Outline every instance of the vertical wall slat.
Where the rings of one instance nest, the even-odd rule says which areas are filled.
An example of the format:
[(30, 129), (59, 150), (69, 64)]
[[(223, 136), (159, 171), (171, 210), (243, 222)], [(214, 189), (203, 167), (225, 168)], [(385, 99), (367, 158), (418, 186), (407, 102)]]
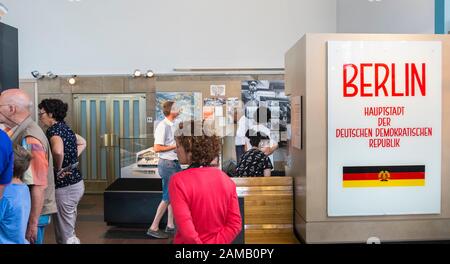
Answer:
[(91, 157), (90, 161), (91, 165), (91, 179), (96, 180), (98, 180), (99, 175), (98, 174), (97, 166), (98, 166), (97, 162), (98, 158), (97, 151), (98, 147), (97, 122), (97, 101), (91, 99), (90, 102), (90, 116), (91, 120), (90, 125), (91, 136), (90, 134), (91, 142)]
[[(81, 136), (86, 139), (87, 139), (87, 115), (86, 102), (87, 101), (78, 99), (77, 104), (80, 114), (80, 118), (77, 118), (78, 122), (78, 129), (80, 130)], [(87, 153), (87, 149), (81, 156), (81, 169), (83, 176), (84, 179), (88, 179), (88, 172)]]
[[(122, 129), (121, 120), (120, 101), (118, 100), (114, 100), (113, 103), (113, 111), (114, 115), (113, 118), (114, 130), (114, 134), (120, 137), (121, 137), (121, 133)], [(120, 149), (115, 147), (114, 152), (114, 153), (115, 175), (116, 173), (115, 178), (118, 178), (120, 174)]]
[[(107, 125), (106, 103), (106, 99), (102, 99), (101, 101), (100, 99), (100, 135), (102, 136), (106, 134), (107, 134)], [(101, 148), (100, 159), (101, 168), (101, 172), (100, 176), (101, 180), (105, 180), (107, 179), (106, 172), (107, 171), (106, 166), (106, 150), (105, 148)]]
[(140, 117), (141, 115), (139, 107), (140, 105), (140, 101), (135, 99), (134, 101), (133, 99), (133, 137), (136, 138), (140, 138)]
[(86, 178), (89, 180), (92, 179), (91, 163), (91, 159), (92, 153), (91, 154), (92, 148), (92, 139), (90, 126), (91, 118), (90, 111), (90, 107), (89, 100), (87, 99), (83, 99), (86, 105), (86, 124), (87, 138), (86, 136), (87, 144), (86, 152), (87, 154), (87, 174)]

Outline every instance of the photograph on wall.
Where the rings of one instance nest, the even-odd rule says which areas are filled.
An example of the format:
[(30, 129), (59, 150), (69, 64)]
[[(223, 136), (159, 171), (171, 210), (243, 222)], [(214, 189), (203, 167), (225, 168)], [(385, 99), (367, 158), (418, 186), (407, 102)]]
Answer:
[(289, 139), (290, 132), (291, 112), (291, 105), (289, 99), (285, 94), (285, 85), (283, 80), (247, 80), (241, 82), (241, 99), (244, 107), (243, 112), (250, 119), (255, 119), (257, 111), (259, 107), (267, 107), (271, 113), (271, 121), (264, 125), (270, 130), (270, 137), (272, 142), (278, 142), (278, 148), (271, 156), (271, 160), (273, 161), (274, 171), (272, 171), (272, 175), (277, 175), (278, 172), (283, 176), (288, 153), (288, 147), (287, 143)]
[[(285, 85), (283, 80), (250, 80), (241, 82), (241, 95), (243, 104), (244, 104), (246, 116), (250, 119), (254, 119), (258, 107), (264, 106), (270, 109), (272, 118), (269, 125), (272, 132), (278, 131), (280, 133), (276, 138), (280, 138), (281, 142), (286, 143), (283, 139), (287, 139), (288, 132), (288, 128), (290, 128), (291, 116), (291, 105), (288, 98), (285, 94)], [(285, 132), (282, 137), (281, 132)]]
[(164, 102), (168, 101), (172, 101), (176, 102), (178, 106), (181, 110), (180, 115), (178, 118), (179, 121), (196, 120), (201, 120), (202, 116), (202, 111), (201, 113), (202, 105), (202, 94), (199, 92), (156, 92), (156, 113), (155, 128), (159, 121), (164, 120), (164, 115), (162, 110), (162, 106)]
[(231, 97), (226, 99), (226, 124), (228, 125), (235, 124), (237, 121), (237, 116), (238, 112), (242, 106), (241, 106), (239, 98), (235, 97)]
[(210, 95), (213, 96), (225, 96), (226, 90), (226, 85), (210, 85)]
[(203, 119), (206, 120), (213, 120), (215, 115), (215, 107), (213, 106), (204, 106), (203, 109)]
[(222, 98), (204, 98), (203, 103), (203, 119), (206, 120), (211, 120), (216, 119), (216, 116), (223, 116), (223, 106), (225, 105), (226, 99)]
[(204, 98), (204, 106), (223, 106), (225, 104), (226, 100), (225, 98)]

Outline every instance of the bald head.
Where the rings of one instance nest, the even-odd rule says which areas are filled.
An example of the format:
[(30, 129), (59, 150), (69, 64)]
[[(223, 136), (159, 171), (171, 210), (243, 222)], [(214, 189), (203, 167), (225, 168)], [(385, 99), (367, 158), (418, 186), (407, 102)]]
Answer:
[(23, 91), (19, 89), (9, 89), (2, 92), (0, 96), (0, 123), (4, 124), (9, 127), (13, 127), (19, 124), (25, 120), (29, 116), (31, 112), (32, 102), (29, 96)]
[(23, 114), (21, 113), (29, 114), (32, 106), (32, 102), (30, 98), (23, 90), (17, 89), (9, 89), (2, 92), (0, 98), (0, 105), (12, 105), (17, 107), (17, 110), (18, 114)]

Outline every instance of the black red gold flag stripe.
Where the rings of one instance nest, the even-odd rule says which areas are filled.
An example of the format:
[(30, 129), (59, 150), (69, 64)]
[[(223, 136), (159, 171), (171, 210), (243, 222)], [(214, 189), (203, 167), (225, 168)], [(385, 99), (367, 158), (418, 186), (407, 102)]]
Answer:
[(425, 186), (425, 165), (404, 165), (400, 166), (353, 166), (343, 167), (343, 188), (383, 187), (397, 187), (420, 186)]

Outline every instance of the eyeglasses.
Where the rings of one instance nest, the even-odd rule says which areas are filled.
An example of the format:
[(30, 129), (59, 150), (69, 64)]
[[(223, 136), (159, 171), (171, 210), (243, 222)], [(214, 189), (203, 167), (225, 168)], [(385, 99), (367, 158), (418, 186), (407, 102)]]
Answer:
[(39, 112), (38, 115), (40, 117), (44, 114), (46, 114), (46, 112)]

